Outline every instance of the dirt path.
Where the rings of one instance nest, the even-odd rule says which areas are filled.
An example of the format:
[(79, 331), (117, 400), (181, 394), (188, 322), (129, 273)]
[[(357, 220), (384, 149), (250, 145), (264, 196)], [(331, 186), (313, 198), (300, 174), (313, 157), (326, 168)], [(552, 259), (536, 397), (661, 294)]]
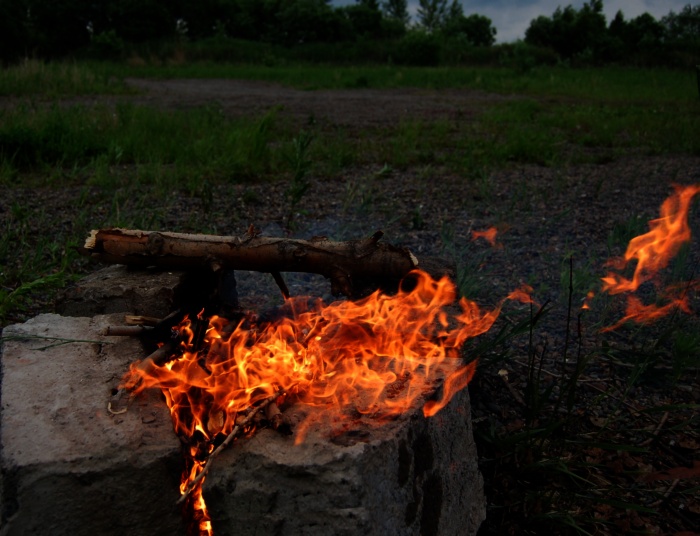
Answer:
[(367, 89), (306, 91), (266, 82), (239, 80), (203, 79), (172, 80), (128, 79), (127, 84), (146, 93), (137, 100), (145, 103), (177, 108), (217, 104), (226, 115), (235, 116), (263, 113), (278, 106), (282, 112), (303, 121), (311, 119), (339, 126), (357, 127), (393, 125), (406, 118), (423, 119), (448, 119), (472, 114), (482, 109), (485, 103), (500, 101), (508, 97), (469, 90), (447, 90), (393, 89), (389, 90)]

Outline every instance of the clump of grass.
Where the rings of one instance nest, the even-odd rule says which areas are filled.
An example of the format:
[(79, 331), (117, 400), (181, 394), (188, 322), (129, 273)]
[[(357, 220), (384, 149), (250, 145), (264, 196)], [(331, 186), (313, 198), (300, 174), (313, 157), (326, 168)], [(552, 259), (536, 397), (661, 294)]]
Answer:
[[(508, 384), (505, 396), (514, 399), (475, 428), (492, 510), (482, 530), (484, 534), (502, 534), (513, 530), (537, 533), (578, 534), (616, 534), (630, 526), (653, 527), (662, 533), (682, 530), (688, 519), (672, 514), (693, 490), (691, 480), (678, 481), (671, 487), (645, 483), (644, 475), (659, 468), (680, 465), (685, 458), (683, 451), (664, 447), (680, 437), (694, 437), (697, 424), (697, 404), (680, 402), (678, 396), (657, 398), (660, 393), (679, 393), (673, 387), (687, 382), (695, 373), (699, 346), (697, 317), (674, 315), (654, 326), (624, 327), (614, 333), (599, 334), (600, 323), (588, 320), (588, 313), (580, 310), (576, 297), (585, 291), (590, 279), (569, 257), (566, 286), (568, 297), (561, 335), (555, 339), (548, 335), (554, 328), (551, 322), (543, 323), (560, 305), (531, 309), (530, 316), (520, 319), (508, 312), (490, 336), (467, 349), (470, 358), (481, 358), (479, 372), (472, 386), (474, 403), (480, 406), (481, 384)], [(648, 398), (639, 395), (647, 389), (656, 394)], [(499, 393), (498, 386), (491, 386), (489, 394)]]
[(297, 137), (292, 140), (291, 151), (284, 155), (292, 171), (292, 179), (285, 193), (289, 204), (288, 214), (286, 220), (286, 228), (288, 232), (292, 232), (296, 226), (295, 219), (298, 205), (312, 184), (307, 180), (307, 174), (310, 170), (312, 165), (312, 161), (308, 155), (311, 144), (314, 138), (312, 133), (302, 130)]
[(113, 75), (109, 65), (104, 64), (77, 62), (55, 63), (44, 62), (33, 59), (27, 59), (17, 65), (6, 67), (0, 71), (0, 96), (34, 96), (44, 98), (51, 98), (98, 94), (125, 94), (136, 93), (124, 83), (122, 77)]
[[(87, 107), (37, 106), (23, 105), (18, 108), (0, 111), (0, 160), (4, 177), (10, 178), (19, 171), (80, 167), (87, 171), (127, 166), (157, 165), (162, 167), (177, 166), (181, 171), (180, 176), (192, 175), (209, 177), (215, 180), (238, 181), (261, 177), (281, 167), (284, 161), (281, 151), (270, 151), (272, 142), (285, 135), (285, 128), (275, 128), (275, 109), (257, 119), (229, 119), (213, 106), (193, 110), (169, 112), (128, 104), (120, 104), (113, 108), (107, 106)], [(110, 173), (96, 173), (98, 180), (109, 180)], [(169, 187), (187, 187), (170, 179)]]

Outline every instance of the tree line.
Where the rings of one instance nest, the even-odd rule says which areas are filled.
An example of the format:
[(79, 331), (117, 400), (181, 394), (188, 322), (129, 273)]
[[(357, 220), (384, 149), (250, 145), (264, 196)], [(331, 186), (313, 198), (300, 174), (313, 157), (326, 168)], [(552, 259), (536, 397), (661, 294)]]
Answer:
[[(427, 64), (463, 62), (478, 56), (490, 61), (526, 50), (536, 61), (573, 61), (593, 63), (697, 63), (700, 46), (700, 6), (687, 5), (680, 13), (671, 12), (660, 20), (646, 13), (628, 21), (620, 11), (609, 24), (603, 15), (603, 0), (591, 0), (578, 9), (571, 6), (559, 8), (550, 16), (541, 16), (531, 21), (523, 41), (494, 48), (497, 31), (489, 17), (477, 14), (465, 14), (458, 0), (420, 0), (415, 21), (409, 16), (407, 0), (357, 0), (351, 5), (335, 7), (327, 0), (67, 0), (56, 2), (41, 0), (3, 0), (0, 4), (0, 59), (6, 64), (28, 56), (49, 59), (86, 56), (102, 59), (120, 59), (134, 51), (161, 44), (177, 44), (184, 47), (200, 44), (199, 51), (231, 41), (257, 43), (288, 49), (317, 45), (308, 59), (315, 53), (325, 60), (321, 45), (330, 45), (333, 52), (341, 51), (339, 44), (365, 43), (364, 47), (347, 50), (374, 50), (367, 60)], [(474, 49), (499, 49), (488, 53), (474, 54)]]
[(577, 10), (570, 6), (557, 8), (551, 17), (541, 16), (531, 21), (525, 33), (525, 43), (554, 50), (562, 59), (604, 63), (610, 62), (627, 63), (633, 60), (654, 64), (683, 65), (700, 63), (700, 5), (687, 5), (678, 13), (671, 11), (658, 21), (647, 12), (628, 20), (619, 10), (609, 24), (603, 12), (603, 0), (591, 0)]

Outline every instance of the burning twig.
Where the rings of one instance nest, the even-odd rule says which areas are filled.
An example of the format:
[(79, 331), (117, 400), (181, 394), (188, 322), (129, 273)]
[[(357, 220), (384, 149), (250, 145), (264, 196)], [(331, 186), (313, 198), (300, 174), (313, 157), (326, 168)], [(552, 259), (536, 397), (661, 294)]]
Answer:
[[(179, 343), (179, 339), (177, 340), (171, 340), (165, 343), (136, 365), (136, 368), (146, 374), (149, 373), (166, 362), (177, 357), (175, 351)], [(128, 382), (125, 387), (132, 392), (141, 381), (142, 376), (136, 376), (137, 380)]]
[[(162, 365), (168, 361), (177, 357), (175, 351), (179, 343), (179, 339), (168, 341), (162, 345), (134, 367), (147, 374), (157, 367)], [(117, 415), (126, 413), (133, 398), (131, 396), (125, 408), (118, 410), (112, 409), (112, 401), (117, 402), (126, 391), (134, 391), (141, 382), (142, 377), (138, 375), (136, 380), (132, 380), (128, 382), (121, 388), (117, 392), (108, 403), (107, 410), (112, 415)]]
[(210, 470), (213, 459), (249, 424), (254, 420), (257, 413), (261, 410), (265, 410), (281, 396), (283, 396), (289, 390), (279, 389), (281, 390), (265, 399), (239, 423), (237, 423), (227, 437), (216, 449), (209, 454), (202, 470), (190, 483), (187, 488), (182, 494), (175, 505), (181, 505), (189, 496)]
[(274, 401), (265, 408), (265, 418), (272, 429), (286, 435), (292, 435), (292, 424), (281, 411), (275, 401)]
[(154, 317), (139, 315), (125, 315), (125, 323), (128, 325), (134, 325), (156, 327), (162, 320), (162, 319)]

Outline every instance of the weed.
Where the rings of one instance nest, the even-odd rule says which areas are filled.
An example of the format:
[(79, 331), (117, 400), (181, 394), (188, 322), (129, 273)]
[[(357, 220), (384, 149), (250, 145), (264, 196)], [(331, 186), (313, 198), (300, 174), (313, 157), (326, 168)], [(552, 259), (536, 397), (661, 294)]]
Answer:
[(623, 222), (617, 222), (608, 236), (607, 244), (608, 248), (609, 256), (619, 255), (620, 247), (625, 246), (633, 238), (646, 232), (648, 219), (638, 214)]
[(130, 94), (136, 92), (124, 83), (122, 77), (114, 74), (114, 66), (107, 64), (66, 62), (62, 63), (47, 63), (33, 59), (28, 59), (16, 65), (4, 68), (0, 73), (0, 96), (16, 96), (39, 95), (52, 98), (62, 96), (68, 96), (92, 94)]
[(700, 370), (700, 333), (692, 331), (678, 331), (673, 334), (672, 341), (672, 363), (674, 378), (677, 380), (685, 373), (689, 370)]
[(568, 252), (565, 256), (561, 264), (560, 279), (561, 296), (570, 296), (577, 304), (582, 304), (589, 291), (597, 290), (600, 284), (600, 276), (592, 265), (590, 260), (586, 260), (583, 264), (574, 261), (574, 252)]
[(44, 291), (61, 288), (65, 287), (67, 276), (64, 271), (44, 276), (22, 284), (11, 290), (0, 288), (0, 323), (4, 324), (7, 319), (8, 315), (12, 310), (20, 308), (26, 305), (25, 302), (33, 292)]
[(309, 148), (315, 136), (307, 131), (302, 130), (292, 141), (291, 151), (287, 152), (285, 156), (292, 172), (292, 180), (285, 194), (289, 205), (288, 214), (286, 220), (286, 228), (288, 232), (292, 232), (295, 226), (294, 217), (295, 219), (298, 204), (306, 193), (311, 185), (306, 176), (311, 167), (312, 163), (308, 155)]

